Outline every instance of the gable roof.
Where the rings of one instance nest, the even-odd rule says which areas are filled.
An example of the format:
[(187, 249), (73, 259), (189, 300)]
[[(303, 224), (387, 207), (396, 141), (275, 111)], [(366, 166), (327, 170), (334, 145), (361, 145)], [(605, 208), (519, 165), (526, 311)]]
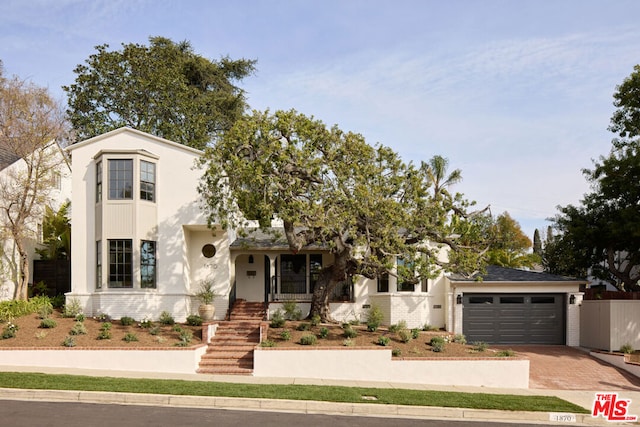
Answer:
[(70, 152), (76, 149), (92, 143), (98, 141), (115, 136), (116, 135), (124, 133), (128, 133), (136, 136), (140, 136), (149, 139), (181, 149), (190, 152), (199, 156), (203, 154), (203, 152), (194, 148), (172, 141), (128, 127), (122, 127), (111, 131), (68, 146), (66, 150)]
[[(544, 272), (529, 271), (519, 269), (502, 267), (493, 265), (489, 265), (486, 269), (486, 273), (482, 275), (477, 275), (483, 283), (492, 282), (577, 282), (586, 283), (586, 279), (581, 279), (556, 275)], [(452, 274), (448, 279), (453, 282), (478, 282), (475, 277), (469, 278), (456, 274)]]

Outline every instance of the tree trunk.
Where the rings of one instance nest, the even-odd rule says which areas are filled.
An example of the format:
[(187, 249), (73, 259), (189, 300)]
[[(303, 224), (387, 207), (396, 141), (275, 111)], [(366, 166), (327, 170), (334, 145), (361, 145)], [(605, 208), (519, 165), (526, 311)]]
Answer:
[(28, 300), (28, 284), (30, 279), (30, 275), (29, 262), (28, 255), (24, 247), (22, 242), (18, 239), (16, 243), (18, 254), (20, 258), (20, 266), (19, 271), (17, 276), (16, 287), (14, 295), (14, 299), (19, 300)]
[(323, 269), (318, 278), (312, 297), (310, 316), (319, 315), (322, 322), (336, 322), (331, 316), (329, 301), (330, 296), (333, 292), (336, 286), (347, 278), (347, 264), (350, 257), (350, 252), (346, 250), (336, 254), (334, 264)]

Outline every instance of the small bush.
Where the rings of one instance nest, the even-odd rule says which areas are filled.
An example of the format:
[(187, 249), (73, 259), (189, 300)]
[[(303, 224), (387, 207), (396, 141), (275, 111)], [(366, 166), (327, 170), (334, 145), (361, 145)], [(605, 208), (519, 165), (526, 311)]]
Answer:
[(478, 341), (476, 342), (474, 342), (474, 350), (478, 352), (484, 352), (488, 348), (488, 344), (486, 342)]
[(174, 325), (175, 321), (172, 315), (167, 311), (163, 311), (160, 315), (159, 320), (160, 323), (164, 325)]
[(160, 332), (160, 327), (158, 326), (153, 326), (149, 328), (149, 334), (153, 335), (154, 336), (158, 335)]
[(83, 322), (76, 321), (76, 322), (73, 327), (70, 331), (70, 335), (83, 335), (87, 334), (87, 330)]
[(67, 336), (64, 340), (61, 345), (65, 347), (74, 347), (76, 346), (75, 337), (71, 336)]
[(422, 328), (423, 331), (437, 331), (438, 329), (438, 328), (433, 326), (428, 323), (425, 323), (425, 324)]
[(136, 334), (134, 333), (128, 332), (130, 333), (126, 333), (122, 340), (128, 343), (138, 341), (138, 338)]
[(183, 329), (180, 325), (176, 324), (175, 323), (172, 327), (172, 330), (175, 332), (180, 333), (184, 330)]
[(345, 338), (353, 338), (357, 337), (358, 334), (356, 330), (350, 327), (344, 329), (343, 334)]
[(63, 317), (70, 318), (75, 318), (78, 314), (82, 313), (82, 307), (79, 299), (75, 298), (70, 298), (66, 303), (64, 307), (63, 313)]
[(122, 326), (130, 326), (134, 324), (135, 322), (135, 321), (132, 317), (126, 316), (124, 316), (120, 318), (120, 322)]
[(390, 343), (390, 338), (386, 336), (380, 336), (377, 341), (378, 345), (384, 346), (388, 346)]
[(261, 347), (276, 347), (276, 342), (271, 340), (266, 340), (260, 343)]
[(392, 349), (392, 356), (396, 357), (400, 357), (402, 354), (402, 353), (401, 349), (395, 348), (396, 349)]
[(309, 323), (300, 323), (297, 327), (296, 329), (299, 331), (306, 331), (310, 330), (311, 326)]
[(444, 338), (440, 336), (436, 336), (431, 338), (430, 343), (433, 352), (440, 352), (444, 351), (445, 343), (445, 342)]
[(4, 328), (1, 337), (3, 338), (1, 339), (6, 339), (15, 338), (16, 335), (18, 330), (18, 326), (12, 323), (8, 323)]
[(517, 354), (513, 351), (514, 350), (508, 349), (497, 352), (495, 355), (497, 357), (513, 357)]
[(403, 343), (408, 343), (412, 338), (412, 332), (407, 329), (402, 329), (398, 331), (398, 335), (400, 339)]
[(412, 329), (411, 330), (411, 335), (413, 339), (418, 339), (420, 335), (420, 331), (422, 331), (418, 328), (414, 328)]
[(634, 349), (630, 344), (626, 343), (620, 347), (620, 352), (624, 353), (625, 354), (632, 354), (634, 351)]
[(113, 338), (109, 329), (101, 329), (98, 335), (97, 339), (100, 340), (107, 340)]
[(40, 319), (45, 319), (49, 317), (53, 312), (53, 306), (51, 305), (42, 305), (38, 311), (38, 315)]
[(316, 314), (317, 315), (313, 315), (310, 321), (311, 325), (315, 327), (316, 326), (318, 326), (321, 322), (321, 318), (320, 316)]
[(288, 330), (283, 330), (280, 335), (280, 338), (285, 341), (287, 341), (291, 340), (291, 332)]
[(464, 334), (455, 334), (452, 340), (454, 343), (463, 344), (463, 345), (467, 343), (467, 342), (466, 338)]
[(103, 322), (100, 329), (103, 330), (110, 331), (112, 327), (112, 323), (110, 322)]
[(35, 338), (39, 340), (42, 339), (43, 339), (48, 335), (47, 332), (43, 331), (39, 331), (35, 333)]
[(278, 309), (272, 314), (271, 318), (270, 327), (273, 328), (282, 328), (285, 324), (286, 320), (285, 319), (282, 310)]
[(329, 329), (325, 327), (321, 327), (319, 333), (320, 338), (327, 338), (327, 337), (329, 333)]
[(384, 318), (384, 314), (379, 306), (372, 304), (367, 313), (366, 321), (367, 327), (369, 331), (374, 332), (378, 329)]
[(302, 319), (302, 311), (297, 307), (297, 303), (294, 301), (287, 301), (283, 303), (284, 315), (287, 319), (296, 321)]
[(175, 345), (181, 347), (185, 347), (189, 346), (193, 338), (193, 332), (187, 329), (182, 329), (179, 333), (179, 342)]
[(83, 313), (78, 313), (75, 318), (77, 322), (84, 322), (86, 317), (85, 316)]
[(58, 294), (50, 299), (51, 303), (54, 308), (64, 308), (65, 298), (64, 294)]
[(99, 313), (99, 314), (95, 316), (95, 319), (101, 322), (109, 322), (111, 321), (111, 317), (108, 314), (104, 313)]
[(203, 322), (202, 316), (195, 314), (187, 317), (186, 321), (188, 325), (193, 326), (201, 326)]
[(300, 338), (300, 344), (305, 345), (314, 345), (317, 343), (317, 339), (315, 335), (305, 335)]
[(392, 325), (389, 326), (389, 332), (396, 333), (403, 329), (407, 329), (407, 326), (406, 321), (402, 320), (396, 324)]
[(351, 347), (355, 346), (355, 341), (349, 338), (345, 338), (347, 339), (343, 340), (343, 346), (347, 347)]
[(54, 319), (50, 318), (44, 318), (46, 319), (42, 319), (40, 323), (39, 328), (48, 329), (54, 328), (57, 326), (57, 322)]

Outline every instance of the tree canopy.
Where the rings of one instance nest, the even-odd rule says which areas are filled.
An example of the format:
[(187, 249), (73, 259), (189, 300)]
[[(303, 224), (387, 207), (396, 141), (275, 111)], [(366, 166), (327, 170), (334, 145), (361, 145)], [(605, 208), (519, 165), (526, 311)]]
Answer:
[(67, 131), (63, 109), (49, 94), (47, 90), (15, 77), (4, 78), (0, 67), (0, 147), (14, 158), (21, 160), (4, 169), (0, 181), (0, 237), (14, 241), (14, 252), (3, 254), (5, 264), (9, 264), (9, 269), (15, 286), (14, 299), (27, 299), (30, 276), (29, 253), (28, 241), (36, 238), (36, 220), (43, 212), (43, 207), (47, 205), (58, 173), (62, 174), (65, 160), (56, 142), (64, 142)]
[[(406, 260), (411, 267), (398, 270), (403, 280), (416, 281), (421, 277), (432, 277), (442, 269), (472, 274), (482, 267), (481, 214), (468, 215), (464, 212), (469, 205), (459, 194), (452, 196), (445, 191), (429, 192), (434, 181), (427, 163), (416, 166), (404, 163), (394, 151), (381, 145), (371, 146), (358, 134), (343, 131), (336, 127), (327, 128), (322, 122), (292, 111), (255, 112), (239, 120), (205, 155), (206, 172), (200, 187), (208, 208), (210, 223), (238, 227), (244, 225), (244, 219), (258, 220), (265, 228), (274, 217), (282, 220), (288, 245), (294, 253), (314, 245), (323, 245), (335, 256), (333, 264), (323, 268), (313, 293), (311, 313), (328, 319), (328, 299), (335, 287), (349, 277), (357, 275), (375, 278), (391, 269), (397, 257)], [(445, 245), (453, 249), (448, 261), (441, 258), (440, 249)]]
[(138, 44), (122, 44), (122, 49), (110, 51), (107, 44), (96, 46), (97, 53), (91, 54), (86, 61), (75, 68), (75, 83), (63, 87), (68, 97), (68, 116), (80, 140), (93, 137), (123, 126), (127, 126), (196, 148), (201, 149), (222, 131), (228, 129), (246, 108), (244, 92), (235, 84), (254, 72), (255, 61), (246, 59), (234, 60), (224, 56), (218, 62), (207, 59), (195, 53), (188, 41), (176, 43), (164, 37), (151, 37), (149, 46)]
[(533, 267), (536, 263), (540, 262), (540, 258), (535, 254), (529, 252), (532, 246), (532, 242), (522, 230), (519, 224), (510, 216), (508, 212), (504, 212), (495, 219), (494, 223), (490, 226), (491, 240), (490, 248), (488, 252), (488, 263), (494, 265), (517, 268), (518, 267)]
[[(555, 264), (568, 270), (560, 272), (590, 271), (593, 276), (606, 280), (623, 290), (639, 290), (640, 268), (640, 165), (640, 67), (636, 66), (633, 73), (619, 86), (614, 96), (617, 109), (612, 116), (610, 130), (618, 133), (619, 138), (613, 138), (611, 152), (594, 162), (593, 168), (582, 170), (593, 189), (583, 197), (579, 206), (570, 205), (560, 208), (560, 213), (554, 219), (555, 227), (560, 233), (554, 241), (557, 256), (562, 256), (562, 261)], [(555, 261), (550, 254), (544, 254), (549, 260)]]

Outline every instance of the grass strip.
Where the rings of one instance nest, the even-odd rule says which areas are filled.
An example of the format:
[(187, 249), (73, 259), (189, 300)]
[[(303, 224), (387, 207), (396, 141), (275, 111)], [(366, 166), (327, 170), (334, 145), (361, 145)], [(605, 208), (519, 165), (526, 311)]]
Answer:
[[(100, 377), (30, 373), (0, 372), (0, 387), (5, 388), (115, 392), (196, 396), (208, 396), (300, 400), (308, 400), (334, 402), (390, 404), (420, 406), (455, 407), (475, 409), (486, 409), (522, 411), (589, 413), (586, 409), (553, 396), (525, 396), (501, 394), (473, 393), (354, 387), (306, 385), (279, 385), (245, 384), (197, 381)], [(373, 396), (378, 400), (363, 400), (363, 396)]]

